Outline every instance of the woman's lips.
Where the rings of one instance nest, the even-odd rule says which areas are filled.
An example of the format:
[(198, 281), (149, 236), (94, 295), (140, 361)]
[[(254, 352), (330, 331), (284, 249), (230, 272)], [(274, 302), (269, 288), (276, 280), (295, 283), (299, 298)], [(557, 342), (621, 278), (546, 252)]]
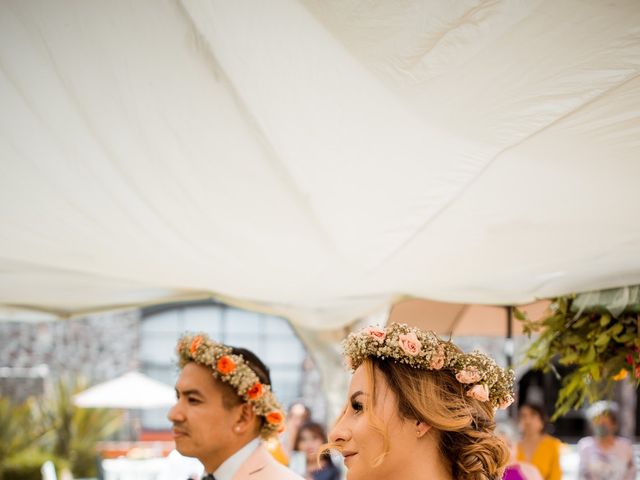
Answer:
[(343, 451), (342, 454), (344, 458), (345, 464), (350, 460), (356, 455), (357, 455), (357, 452), (347, 451)]

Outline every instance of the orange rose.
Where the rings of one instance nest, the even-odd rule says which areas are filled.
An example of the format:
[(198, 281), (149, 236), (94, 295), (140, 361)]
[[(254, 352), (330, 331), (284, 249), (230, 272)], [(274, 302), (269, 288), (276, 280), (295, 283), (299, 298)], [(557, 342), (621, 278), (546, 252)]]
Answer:
[(228, 356), (225, 355), (220, 358), (217, 363), (217, 371), (226, 376), (235, 370), (236, 366), (232, 359)]
[(191, 345), (190, 346), (190, 351), (191, 355), (194, 355), (199, 346), (202, 344), (203, 340), (201, 336), (196, 336), (192, 341)]
[(262, 384), (258, 382), (259, 383), (255, 383), (252, 387), (247, 390), (247, 395), (250, 400), (256, 400), (263, 396), (263, 388)]
[(266, 419), (269, 424), (278, 424), (282, 423), (283, 419), (284, 419), (283, 414), (279, 411), (276, 410), (271, 412), (266, 415)]

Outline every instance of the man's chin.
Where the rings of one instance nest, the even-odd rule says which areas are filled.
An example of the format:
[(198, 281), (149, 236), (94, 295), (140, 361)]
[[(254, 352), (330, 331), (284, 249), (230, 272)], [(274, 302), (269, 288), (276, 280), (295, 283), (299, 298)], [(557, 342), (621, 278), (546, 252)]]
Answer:
[(192, 448), (191, 449), (189, 443), (184, 440), (186, 439), (177, 439), (175, 440), (176, 450), (182, 455), (188, 457), (194, 457), (195, 455)]

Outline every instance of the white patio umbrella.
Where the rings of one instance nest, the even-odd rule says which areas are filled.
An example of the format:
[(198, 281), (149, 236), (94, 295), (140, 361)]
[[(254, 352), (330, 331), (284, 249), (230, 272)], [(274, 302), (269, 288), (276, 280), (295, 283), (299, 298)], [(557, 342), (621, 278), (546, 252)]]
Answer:
[(151, 409), (156, 408), (169, 407), (175, 403), (175, 394), (174, 389), (163, 383), (150, 378), (138, 372), (129, 372), (117, 378), (94, 386), (74, 396), (74, 404), (80, 407), (91, 408)]

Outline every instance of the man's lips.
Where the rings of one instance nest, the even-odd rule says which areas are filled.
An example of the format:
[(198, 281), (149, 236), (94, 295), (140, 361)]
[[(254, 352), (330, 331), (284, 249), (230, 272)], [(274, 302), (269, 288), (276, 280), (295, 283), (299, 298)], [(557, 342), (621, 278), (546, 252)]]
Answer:
[(172, 430), (172, 435), (174, 439), (179, 438), (186, 436), (187, 436), (187, 433), (183, 430), (182, 430), (174, 428)]

